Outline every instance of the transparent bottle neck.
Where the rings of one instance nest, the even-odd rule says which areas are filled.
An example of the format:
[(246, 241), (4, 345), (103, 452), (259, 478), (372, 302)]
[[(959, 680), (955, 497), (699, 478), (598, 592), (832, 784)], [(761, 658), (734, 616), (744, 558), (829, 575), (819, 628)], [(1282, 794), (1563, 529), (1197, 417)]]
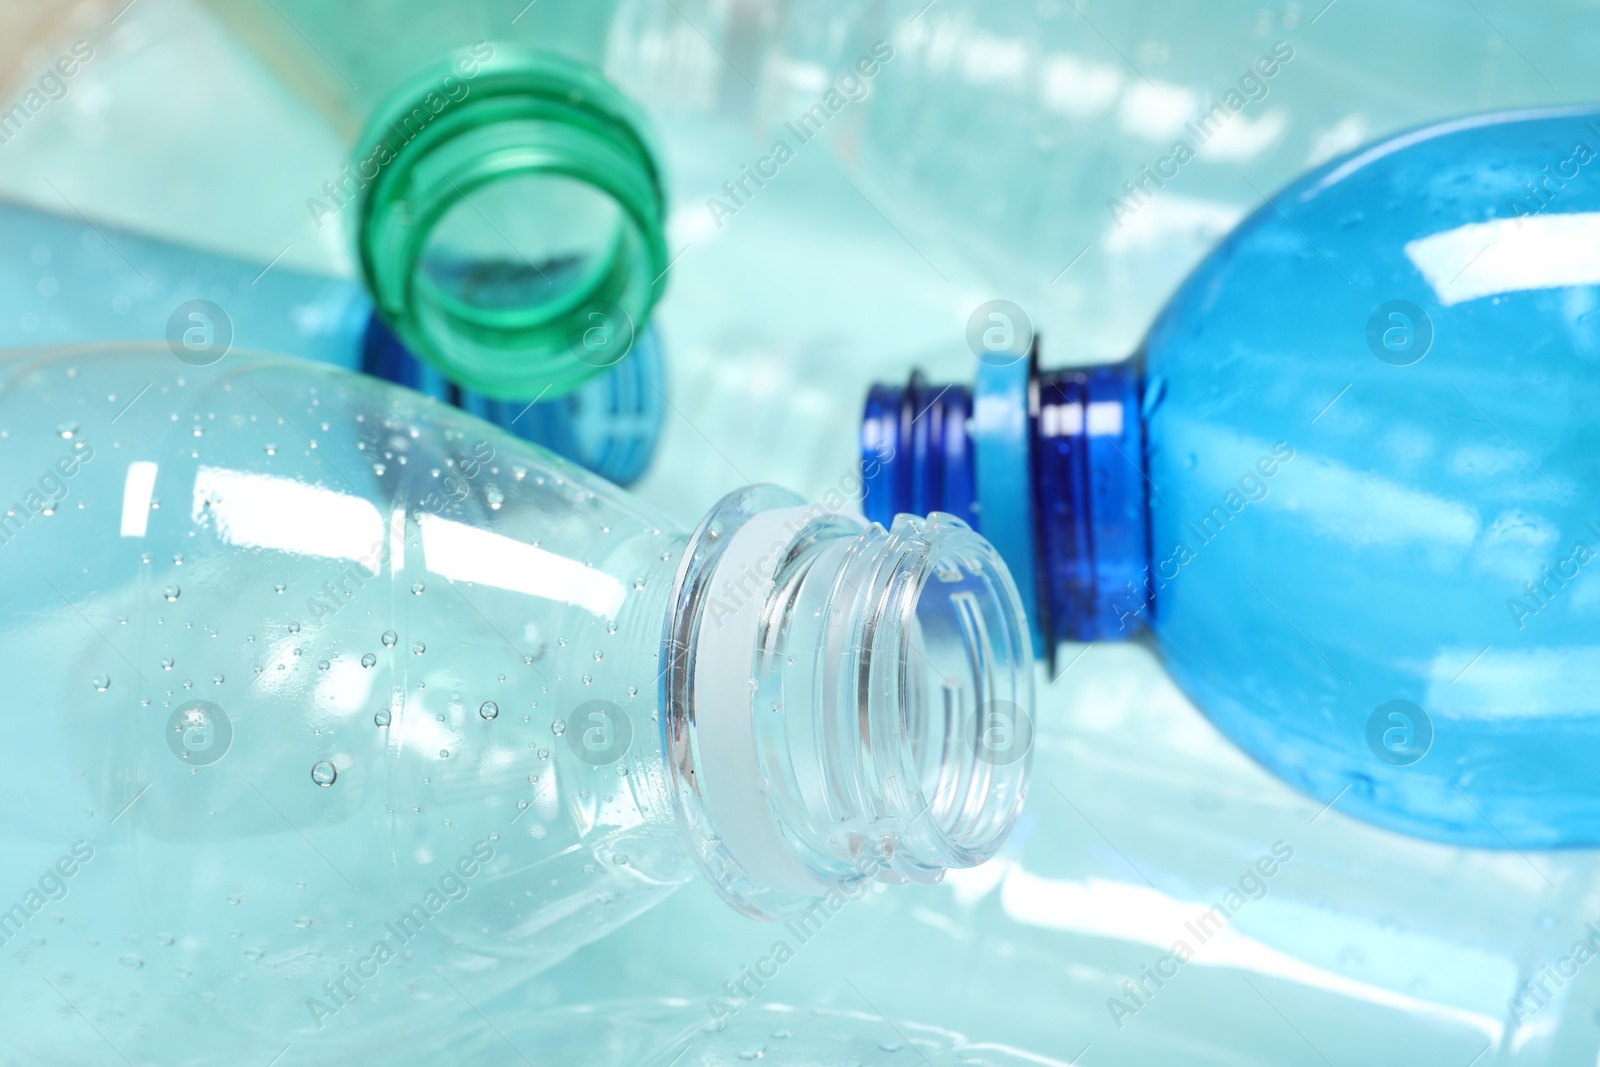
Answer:
[(697, 530), (682, 561), (669, 615), (663, 699), (668, 768), (678, 808), (703, 871), (732, 904), (751, 914), (783, 915), (828, 892), (853, 893), (870, 881), (937, 881), (947, 869), (974, 866), (995, 853), (1008, 833), (1025, 795), (1032, 726), (1032, 656), (1016, 589), (995, 551), (966, 525), (945, 515), (897, 518), (890, 529), (829, 512), (769, 487), (754, 487), (726, 498)]

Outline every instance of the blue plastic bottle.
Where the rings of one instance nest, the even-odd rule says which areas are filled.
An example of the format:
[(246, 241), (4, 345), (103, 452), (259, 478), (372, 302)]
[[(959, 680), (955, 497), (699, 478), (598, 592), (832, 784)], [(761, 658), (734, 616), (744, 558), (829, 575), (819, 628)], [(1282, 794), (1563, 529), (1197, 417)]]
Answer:
[(861, 432), (869, 516), (940, 507), (970, 518), (1002, 551), (1030, 602), (1040, 644), (1130, 637), (1151, 630), (1181, 687), (1243, 749), (1313, 797), (1389, 827), (1443, 841), (1503, 849), (1600, 844), (1600, 800), (1589, 759), (1600, 739), (1600, 688), (1594, 639), (1600, 592), (1588, 574), (1600, 553), (1600, 477), (1588, 430), (1600, 392), (1600, 112), (1580, 108), (1481, 115), (1402, 134), (1332, 162), (1280, 191), (1234, 231), (1178, 291), (1133, 359), (1117, 365), (1043, 373), (1032, 358), (991, 353), (972, 386), (875, 387)]
[(653, 327), (641, 331), (626, 359), (572, 393), (536, 403), (495, 400), (454, 384), (431, 367), (417, 360), (373, 312), (370, 298), (356, 281), (308, 273), (280, 264), (256, 263), (0, 201), (0, 347), (121, 340), (165, 340), (177, 359), (199, 366), (221, 360), (233, 349), (286, 353), (372, 374), (458, 405), (623, 485), (632, 484), (648, 467), (662, 423), (664, 378), (660, 350)]
[(212, 366), (186, 367), (159, 343), (8, 353), (0, 362), (0, 590), (0, 644), (19, 710), (0, 758), (0, 849), (9, 875), (0, 906), (6, 996), (0, 999), (0, 1060), (97, 1063), (107, 1043), (133, 1063), (268, 1063), (291, 1043), (299, 1063), (347, 1062), (380, 1040), (433, 1041), (443, 1013), (505, 991), (702, 877), (744, 914), (778, 918), (858, 897), (877, 881), (932, 882), (999, 849), (1025, 798), (1030, 753), (995, 731), (1032, 711), (1033, 665), (1019, 598), (996, 552), (960, 521), (904, 516), (888, 530), (766, 485), (729, 495), (690, 533), (604, 480), (463, 412), (377, 380), (299, 361), (238, 354)]

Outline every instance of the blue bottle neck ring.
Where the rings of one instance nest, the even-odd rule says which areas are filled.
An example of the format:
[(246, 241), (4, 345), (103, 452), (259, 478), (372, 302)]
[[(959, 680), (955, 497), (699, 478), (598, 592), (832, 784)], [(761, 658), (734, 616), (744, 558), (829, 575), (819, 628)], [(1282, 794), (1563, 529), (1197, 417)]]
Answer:
[(994, 544), (1012, 572), (1033, 623), (1037, 650), (1052, 655), (1059, 642), (1129, 638), (1150, 625), (1148, 502), (1144, 430), (1141, 416), (1142, 368), (1137, 357), (1118, 364), (1040, 372), (1035, 352), (1024, 359), (987, 355), (971, 386), (932, 384), (916, 371), (904, 386), (877, 384), (868, 392), (860, 439), (867, 518), (888, 526), (897, 513), (947, 512), (965, 520)]

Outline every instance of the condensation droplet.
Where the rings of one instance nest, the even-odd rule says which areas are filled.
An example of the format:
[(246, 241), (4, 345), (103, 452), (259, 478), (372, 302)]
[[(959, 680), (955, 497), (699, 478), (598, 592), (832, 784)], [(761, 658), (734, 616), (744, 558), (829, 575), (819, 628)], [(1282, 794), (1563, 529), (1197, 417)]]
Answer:
[(424, 582), (420, 581), (417, 581), (412, 583), (410, 588), (413, 595), (420, 595), (424, 592), (426, 587)]
[(480, 716), (486, 720), (493, 720), (499, 715), (499, 708), (496, 702), (492, 701), (484, 701), (480, 706), (479, 711)]
[(368, 652), (363, 655), (360, 661), (361, 665), (365, 668), (372, 668), (376, 663), (377, 659), (375, 654)]
[(300, 624), (296, 621), (288, 624), (287, 629), (290, 634), (298, 634), (300, 631)]
[(417, 641), (412, 646), (412, 653), (419, 656), (425, 653), (427, 646), (421, 641)]
[(374, 715), (374, 722), (379, 727), (388, 727), (393, 719), (389, 708), (381, 708)]
[(397, 643), (398, 637), (395, 631), (391, 630), (385, 630), (381, 636), (381, 641), (384, 647), (392, 647)]
[(306, 929), (313, 925), (313, 920), (308, 916), (299, 916), (294, 920), (294, 924), (297, 928)]
[(319, 787), (330, 787), (337, 779), (337, 769), (331, 762), (324, 760), (314, 764), (311, 770), (311, 778)]
[(225, 677), (221, 672), (213, 675), (212, 680), (214, 685), (222, 685), (225, 681)]
[(165, 656), (160, 661), (160, 665), (163, 670), (172, 670), (175, 664), (174, 658), (170, 656)]
[(91, 679), (93, 687), (99, 691), (106, 691), (110, 686), (110, 678), (104, 674), (97, 674)]
[(561, 736), (564, 734), (566, 727), (564, 720), (560, 719), (556, 719), (551, 724), (551, 731), (556, 736)]
[(133, 970), (143, 969), (144, 963), (142, 958), (136, 955), (130, 954), (125, 954), (119, 958), (119, 962)]
[(181, 594), (181, 588), (176, 584), (169, 584), (164, 588), (163, 593), (164, 598), (169, 602), (177, 600)]
[(444, 759), (449, 758), (450, 753), (448, 749), (441, 749), (439, 752), (439, 758)]

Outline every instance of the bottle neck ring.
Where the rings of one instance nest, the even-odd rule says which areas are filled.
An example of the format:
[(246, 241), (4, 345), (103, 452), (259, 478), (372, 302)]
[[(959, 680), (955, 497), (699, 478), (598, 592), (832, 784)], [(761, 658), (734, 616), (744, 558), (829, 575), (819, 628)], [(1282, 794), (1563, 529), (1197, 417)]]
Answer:
[(985, 361), (972, 388), (928, 383), (915, 371), (906, 386), (874, 385), (866, 402), (861, 433), (865, 514), (880, 523), (902, 510), (946, 510), (965, 519), (994, 544), (1021, 585), (1041, 651), (1053, 652), (1057, 642), (1129, 638), (1151, 623), (1148, 581), (1148, 490), (1141, 409), (1142, 371), (1138, 361), (1041, 373), (1035, 359)]
[(644, 118), (598, 71), (553, 54), (480, 43), (409, 79), (372, 114), (349, 168), (361, 192), (357, 239), (362, 269), (380, 315), (413, 352), (464, 387), (506, 401), (563, 395), (625, 357), (665, 287), (664, 193), (656, 158), (643, 134)]

